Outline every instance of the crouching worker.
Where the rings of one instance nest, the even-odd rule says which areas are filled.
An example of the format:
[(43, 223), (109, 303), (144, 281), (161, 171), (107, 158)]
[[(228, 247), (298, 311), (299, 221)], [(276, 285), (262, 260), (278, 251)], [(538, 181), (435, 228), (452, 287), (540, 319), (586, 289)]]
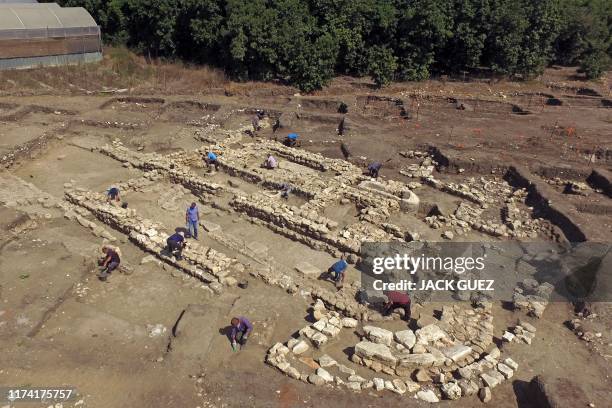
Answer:
[(345, 273), (348, 266), (348, 263), (342, 258), (333, 264), (328, 270), (328, 272), (332, 277), (338, 289), (342, 288), (345, 277)]
[(178, 261), (182, 260), (182, 251), (185, 246), (185, 241), (184, 234), (181, 230), (168, 237), (167, 242), (168, 250), (170, 254), (174, 255), (175, 259)]
[(269, 155), (262, 165), (263, 168), (271, 169), (275, 169), (278, 165), (278, 163), (276, 159), (271, 155)]
[(204, 160), (207, 166), (209, 171), (211, 171), (213, 166), (214, 166), (215, 170), (218, 171), (218, 166), (219, 168), (217, 156), (213, 151), (207, 153), (206, 157)]
[(281, 190), (280, 197), (284, 199), (288, 200), (289, 196), (289, 195), (292, 191), (292, 188), (290, 184), (286, 183), (282, 183), (280, 187), (281, 187)]
[(232, 325), (230, 336), (231, 344), (233, 351), (237, 351), (237, 344), (241, 344), (241, 348), (245, 347), (249, 336), (253, 329), (253, 327), (249, 320), (244, 317), (235, 317), (231, 319), (231, 327)]
[(107, 192), (107, 202), (111, 203), (112, 202), (117, 202), (117, 204), (120, 200), (120, 198), (119, 189), (116, 187), (111, 187)]
[(372, 162), (368, 167), (368, 175), (373, 178), (378, 178), (380, 169), (381, 169), (382, 165), (382, 163), (378, 162)]
[(404, 320), (409, 321), (411, 316), (411, 299), (407, 293), (403, 293), (396, 291), (391, 291), (386, 294), (388, 300), (384, 306), (383, 314), (387, 316), (391, 314), (395, 309), (400, 308), (404, 310)]
[(119, 267), (120, 263), (120, 256), (117, 250), (107, 246), (102, 246), (102, 252), (104, 256), (99, 262), (99, 264), (102, 268), (99, 273), (98, 276), (101, 281), (107, 281), (108, 275), (110, 275), (113, 271)]
[(295, 133), (289, 133), (283, 143), (286, 146), (291, 147), (295, 147), (297, 144), (298, 135)]

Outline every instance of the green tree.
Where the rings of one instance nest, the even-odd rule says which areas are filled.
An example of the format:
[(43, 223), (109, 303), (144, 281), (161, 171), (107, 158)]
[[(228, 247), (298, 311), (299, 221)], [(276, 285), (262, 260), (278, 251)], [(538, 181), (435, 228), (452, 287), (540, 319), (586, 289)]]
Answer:
[(559, 34), (556, 39), (554, 44), (555, 62), (565, 65), (579, 65), (588, 78), (598, 78), (610, 65), (610, 56), (612, 52), (612, 2), (605, 0), (563, 0), (562, 5), (562, 11)]
[(394, 78), (395, 73), (397, 69), (397, 59), (389, 48), (374, 46), (368, 49), (368, 66), (370, 71), (369, 73), (378, 88), (388, 85)]
[(170, 57), (174, 56), (176, 51), (175, 34), (177, 19), (180, 8), (180, 0), (126, 0), (122, 7), (123, 13), (127, 19), (127, 27), (129, 35), (128, 45), (130, 45), (149, 56), (154, 57)]
[(398, 59), (398, 77), (403, 80), (422, 80), (428, 78), (431, 74), (436, 55), (445, 47), (448, 40), (452, 35), (451, 29), (452, 24), (450, 3), (444, 0), (398, 0), (399, 20), (398, 19), (395, 49), (395, 54)]
[(220, 0), (181, 0), (180, 5), (180, 9), (177, 17), (176, 32), (175, 38), (177, 46), (177, 54), (182, 58), (200, 63), (204, 63), (214, 65), (219, 65), (219, 56), (222, 55), (222, 38), (224, 27), (225, 18), (224, 11), (224, 1)]
[(443, 50), (437, 59), (437, 63), (441, 64), (440, 71), (458, 72), (462, 70), (468, 70), (479, 66), (485, 45), (487, 35), (490, 30), (490, 24), (491, 12), (489, 0), (455, 0), (453, 4), (453, 11), (452, 36)]

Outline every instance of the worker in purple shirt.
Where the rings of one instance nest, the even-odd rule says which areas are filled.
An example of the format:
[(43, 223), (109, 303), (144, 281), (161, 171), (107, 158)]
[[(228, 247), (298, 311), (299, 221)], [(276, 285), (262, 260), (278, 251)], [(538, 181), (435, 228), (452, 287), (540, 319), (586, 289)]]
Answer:
[(236, 350), (237, 344), (238, 343), (243, 347), (245, 346), (249, 335), (252, 331), (253, 327), (249, 320), (244, 317), (235, 317), (231, 319), (231, 327), (232, 325), (230, 336), (231, 344), (233, 349)]
[(269, 169), (274, 169), (277, 167), (278, 163), (274, 156), (270, 155), (269, 155), (263, 164), (263, 167)]
[(196, 241), (198, 238), (198, 234), (199, 212), (195, 202), (192, 202), (190, 206), (186, 211), (186, 223), (187, 229), (191, 237), (193, 237)]

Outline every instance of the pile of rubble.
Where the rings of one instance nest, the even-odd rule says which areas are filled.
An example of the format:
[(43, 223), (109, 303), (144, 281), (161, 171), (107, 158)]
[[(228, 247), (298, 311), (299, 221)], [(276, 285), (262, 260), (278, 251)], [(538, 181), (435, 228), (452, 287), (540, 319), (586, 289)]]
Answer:
[(508, 234), (513, 237), (520, 238), (536, 238), (547, 230), (547, 224), (541, 219), (532, 217), (526, 212), (519, 207), (519, 204), (524, 204), (528, 192), (524, 189), (517, 189), (511, 196), (506, 199), (506, 203), (502, 211), (502, 217), (508, 229)]
[[(578, 338), (588, 343), (594, 342), (598, 341), (603, 344), (603, 336), (601, 332), (596, 332), (588, 329), (585, 325), (583, 319), (576, 318), (566, 322), (566, 323), (570, 330), (574, 332)], [(585, 318), (588, 319), (593, 319), (598, 315), (592, 314)]]
[(455, 235), (463, 235), (467, 233), (471, 230), (475, 230), (495, 237), (509, 237), (508, 228), (504, 225), (498, 224), (490, 220), (484, 220), (482, 217), (483, 210), (462, 202), (458, 207), (454, 213), (447, 216), (441, 215), (434, 215), (425, 217), (424, 221), (433, 229), (449, 228), (453, 230), (450, 235), (445, 231), (445, 238), (452, 239)]
[[(317, 322), (299, 330), (296, 338), (291, 338), (285, 343), (276, 343), (267, 353), (266, 362), (292, 378), (320, 386), (325, 385), (344, 387), (353, 391), (373, 389), (377, 391), (385, 390), (402, 395), (408, 393), (426, 402), (438, 402), (440, 398), (453, 399), (478, 393), (484, 403), (491, 399), (491, 389), (513, 376), (518, 364), (508, 357), (502, 360), (501, 351), (492, 344), (492, 319), (489, 305), (473, 310), (464, 310), (459, 307), (445, 307), (439, 325), (450, 329), (447, 333), (436, 324), (427, 325), (414, 332), (406, 329), (395, 333), (379, 327), (368, 325), (362, 327), (364, 339), (355, 345), (351, 362), (363, 365), (384, 376), (370, 377), (357, 374), (355, 370), (337, 361), (327, 354), (323, 354), (316, 358), (309, 357), (338, 337), (343, 329), (358, 329), (358, 321), (326, 310), (323, 302), (317, 302), (313, 307), (313, 316)], [(469, 347), (454, 336), (463, 330)], [(310, 367), (310, 370), (300, 370), (301, 367)], [(476, 333), (487, 333), (485, 338)], [(527, 323), (525, 331), (532, 328)]]
[(528, 278), (525, 279), (514, 288), (513, 299), (513, 305), (514, 309), (526, 311), (530, 315), (538, 318), (542, 317), (551, 295), (554, 288), (550, 283), (546, 282), (541, 284), (534, 279)]
[(588, 196), (592, 190), (587, 183), (573, 180), (562, 179), (558, 177), (552, 178), (544, 178), (545, 182), (551, 185), (562, 187), (564, 193), (577, 195)]
[(505, 331), (502, 337), (503, 340), (507, 342), (517, 342), (521, 341), (526, 344), (530, 344), (535, 337), (536, 329), (533, 325), (526, 321), (519, 319), (518, 324), (513, 328), (512, 332), (509, 331)]
[(399, 173), (408, 177), (415, 178), (431, 178), (437, 162), (427, 155), (419, 164), (411, 164), (407, 166), (400, 169)]

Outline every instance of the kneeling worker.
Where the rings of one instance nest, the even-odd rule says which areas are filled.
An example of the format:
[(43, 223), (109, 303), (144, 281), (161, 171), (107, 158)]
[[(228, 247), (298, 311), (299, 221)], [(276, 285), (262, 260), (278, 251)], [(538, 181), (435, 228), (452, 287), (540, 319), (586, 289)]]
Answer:
[(287, 146), (289, 147), (293, 147), (296, 146), (298, 137), (299, 136), (295, 133), (290, 133), (286, 138), (283, 143)]
[(374, 178), (378, 178), (379, 172), (382, 166), (382, 163), (378, 162), (372, 162), (368, 167), (368, 173), (370, 177)]
[(243, 347), (245, 346), (249, 335), (253, 329), (253, 325), (244, 317), (235, 317), (231, 319), (231, 324), (232, 328), (230, 336), (231, 343), (233, 351), (237, 351), (237, 342)]
[(217, 156), (214, 152), (210, 151), (209, 153), (208, 151), (206, 158), (205, 157), (205, 162), (209, 170), (210, 171), (214, 165), (215, 170), (218, 171), (218, 163)]
[(112, 187), (108, 190), (107, 195), (107, 202), (111, 202), (114, 201), (118, 202), (120, 201), (119, 190), (117, 187)]
[(168, 237), (167, 242), (168, 249), (171, 254), (174, 255), (176, 260), (178, 261), (182, 260), (182, 251), (185, 247), (185, 243), (184, 232), (180, 231)]
[(278, 163), (276, 159), (271, 155), (269, 155), (263, 164), (263, 167), (269, 169), (275, 169), (278, 165)]
[(411, 315), (411, 301), (410, 297), (407, 293), (403, 293), (396, 291), (391, 291), (386, 294), (388, 300), (384, 306), (384, 315), (389, 315), (397, 308), (402, 308), (404, 311), (404, 319), (409, 322)]
[(101, 281), (106, 281), (108, 276), (120, 265), (120, 257), (117, 251), (107, 246), (102, 247), (102, 249), (104, 256), (100, 263), (100, 265), (102, 268), (98, 276)]
[(342, 288), (345, 277), (345, 273), (348, 266), (348, 263), (342, 258), (336, 262), (328, 269), (328, 273), (332, 276), (335, 282), (337, 288)]

